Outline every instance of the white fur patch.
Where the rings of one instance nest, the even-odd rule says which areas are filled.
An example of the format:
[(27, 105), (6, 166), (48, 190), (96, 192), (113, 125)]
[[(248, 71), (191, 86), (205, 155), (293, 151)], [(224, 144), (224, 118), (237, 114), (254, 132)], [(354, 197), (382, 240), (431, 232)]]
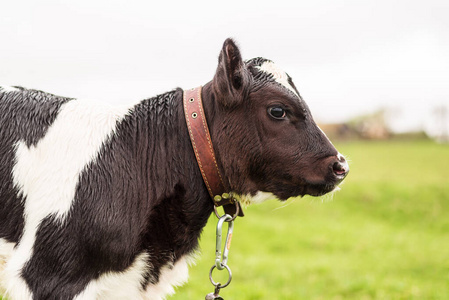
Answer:
[(0, 86), (0, 91), (4, 93), (7, 93), (11, 92), (18, 91), (18, 89), (10, 86)]
[(6, 287), (11, 299), (30, 299), (31, 295), (25, 282), (19, 275), (24, 265), (31, 257), (36, 233), (42, 220), (50, 215), (55, 215), (62, 223), (71, 206), (80, 174), (89, 163), (95, 160), (102, 146), (113, 134), (117, 125), (130, 110), (124, 107), (112, 108), (108, 106), (73, 100), (63, 105), (55, 121), (49, 128), (45, 136), (34, 146), (29, 147), (23, 142), (19, 142), (15, 145), (16, 153), (16, 163), (13, 169), (13, 180), (15, 185), (26, 200), (24, 204), (24, 232), (19, 244), (5, 269), (6, 281)]
[(165, 299), (166, 295), (171, 295), (175, 292), (174, 287), (176, 286), (180, 286), (186, 282), (188, 278), (188, 266), (193, 263), (193, 256), (184, 256), (177, 261), (174, 265), (170, 264), (162, 267), (161, 272), (158, 283), (154, 285), (149, 285), (146, 290), (146, 299), (150, 300), (160, 300)]
[(10, 243), (5, 240), (0, 238), (0, 295), (6, 293), (6, 289), (2, 284), (5, 280), (5, 276), (4, 271), (7, 262), (11, 256), (14, 250), (15, 243)]
[(278, 199), (275, 195), (269, 192), (266, 192), (258, 191), (254, 196), (248, 195), (235, 196), (237, 200), (243, 204), (248, 205), (252, 204), (256, 204), (264, 202), (270, 199)]
[(144, 252), (139, 255), (128, 269), (122, 272), (112, 272), (103, 274), (97, 279), (91, 281), (82, 293), (76, 296), (73, 300), (89, 300), (128, 299), (136, 299), (134, 300), (146, 299), (142, 286), (144, 279), (143, 275), (148, 271), (148, 253)]
[(270, 61), (266, 61), (268, 62), (264, 62), (260, 67), (257, 67), (262, 71), (270, 74), (274, 77), (275, 81), (279, 83), (289, 90), (293, 92), (299, 98), (300, 98), (298, 94), (294, 88), (291, 85), (288, 80), (288, 75), (276, 65), (272, 62)]

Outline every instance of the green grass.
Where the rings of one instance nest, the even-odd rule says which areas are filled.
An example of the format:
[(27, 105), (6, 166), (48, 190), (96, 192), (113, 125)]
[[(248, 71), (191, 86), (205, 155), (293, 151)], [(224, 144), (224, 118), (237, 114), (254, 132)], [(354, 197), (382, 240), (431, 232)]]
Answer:
[[(349, 156), (351, 163), (351, 172), (342, 187), (333, 197), (316, 198), (308, 197), (291, 201), (286, 205), (273, 201), (247, 208), (245, 218), (236, 220), (229, 262), (234, 275), (232, 283), (220, 293), (226, 299), (449, 299), (449, 175), (449, 146), (425, 142), (355, 142), (337, 145), (340, 151)], [(208, 279), (208, 272), (214, 261), (214, 228), (217, 220), (213, 216), (204, 231), (201, 242), (202, 255), (191, 269), (189, 282), (169, 299), (204, 299), (205, 294), (214, 290)], [(214, 270), (214, 276), (220, 274)]]
[[(449, 299), (449, 145), (440, 145), (429, 142), (354, 142), (337, 145), (338, 149), (351, 159), (351, 171), (340, 192), (331, 197), (317, 198), (307, 197), (288, 202), (287, 205), (272, 201), (245, 209), (246, 217), (236, 220), (229, 262), (234, 277), (229, 287), (222, 290), (220, 294), (226, 299), (324, 299)], [(202, 236), (201, 245), (202, 252), (195, 266), (190, 267), (190, 281), (168, 300), (204, 299), (205, 295), (214, 290), (207, 277), (214, 260), (216, 218), (212, 216)], [(221, 272), (214, 271), (214, 278), (218, 278)]]

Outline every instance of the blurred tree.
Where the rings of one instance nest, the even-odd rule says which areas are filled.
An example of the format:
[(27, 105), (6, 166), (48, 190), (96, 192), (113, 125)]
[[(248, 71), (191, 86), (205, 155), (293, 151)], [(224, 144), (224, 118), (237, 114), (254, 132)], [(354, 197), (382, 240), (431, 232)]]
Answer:
[(448, 129), (449, 125), (448, 111), (448, 107), (444, 105), (443, 105), (436, 107), (434, 110), (435, 122), (437, 126), (438, 133), (437, 138), (438, 141), (443, 142), (449, 142), (449, 133)]

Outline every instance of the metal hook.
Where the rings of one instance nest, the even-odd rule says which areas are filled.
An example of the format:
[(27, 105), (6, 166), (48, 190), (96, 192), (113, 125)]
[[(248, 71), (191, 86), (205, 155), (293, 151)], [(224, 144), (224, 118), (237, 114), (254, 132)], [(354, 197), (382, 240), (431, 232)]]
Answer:
[[(226, 267), (227, 263), (232, 236), (234, 223), (231, 216), (227, 214), (220, 218), (217, 225), (216, 236), (216, 244), (215, 261), (215, 265), (218, 270), (222, 270)], [(223, 255), (221, 251), (222, 245), (222, 228), (224, 222), (228, 222), (228, 230), (227, 232), (225, 246), (223, 250)]]
[[(206, 296), (206, 300), (211, 299), (224, 299), (218, 295), (220, 289), (228, 286), (232, 279), (232, 274), (231, 270), (227, 264), (233, 231), (234, 221), (233, 223), (234, 218), (227, 214), (226, 214), (219, 218), (217, 225), (216, 234), (216, 251), (215, 264), (211, 268), (209, 274), (209, 278), (211, 282), (215, 287), (215, 292), (211, 293)], [(227, 282), (223, 286), (221, 283), (213, 281), (213, 270), (216, 268), (222, 270), (226, 269), (228, 273), (228, 278)], [(222, 253), (222, 237), (223, 225), (226, 221), (228, 224), (228, 228), (226, 236), (225, 246)]]

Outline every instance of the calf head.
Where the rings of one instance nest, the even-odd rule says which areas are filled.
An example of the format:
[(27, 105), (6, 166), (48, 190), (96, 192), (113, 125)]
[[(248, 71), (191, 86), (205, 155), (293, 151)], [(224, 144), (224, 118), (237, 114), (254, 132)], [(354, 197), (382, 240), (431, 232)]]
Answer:
[(274, 196), (282, 201), (291, 197), (307, 195), (318, 196), (333, 191), (346, 176), (349, 170), (346, 160), (335, 148), (326, 136), (316, 124), (307, 105), (298, 92), (290, 77), (271, 61), (260, 57), (243, 62), (238, 48), (232, 40), (227, 39), (219, 56), (219, 64), (214, 78), (210, 84), (211, 98), (215, 104), (209, 124), (221, 169), (229, 182), (231, 189), (242, 201), (248, 203), (261, 201)]

